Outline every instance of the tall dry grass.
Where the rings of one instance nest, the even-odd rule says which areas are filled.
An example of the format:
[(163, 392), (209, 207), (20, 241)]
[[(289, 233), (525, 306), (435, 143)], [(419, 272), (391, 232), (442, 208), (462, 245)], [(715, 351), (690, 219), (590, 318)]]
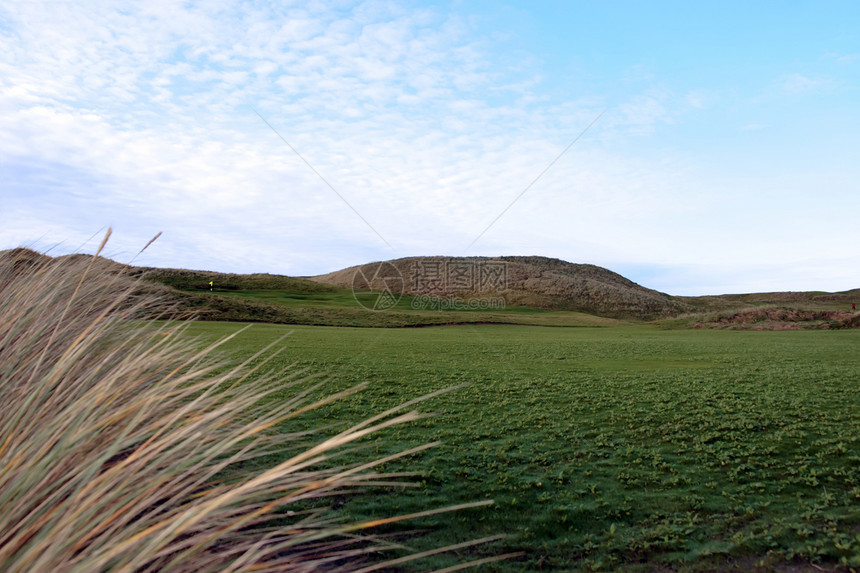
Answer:
[[(362, 561), (362, 557), (389, 544), (366, 533), (374, 526), (417, 516), (387, 516), (373, 522), (341, 524), (307, 501), (362, 488), (404, 484), (405, 475), (374, 472), (379, 463), (428, 448), (431, 444), (357, 466), (332, 468), (331, 453), (373, 432), (424, 417), (411, 408), (417, 400), (380, 414), (327, 439), (296, 449), (309, 436), (274, 432), (275, 425), (341, 396), (311, 402), (307, 377), (297, 373), (278, 378), (255, 375), (251, 363), (270, 353), (268, 348), (244, 364), (229, 368), (211, 358), (218, 344), (199, 350), (174, 323), (141, 322), (133, 318), (171, 310), (120, 274), (100, 272), (96, 258), (38, 261), (6, 253), (0, 262), (0, 570), (9, 572), (122, 571), (258, 571), (377, 570), (391, 565)], [(228, 470), (259, 456), (291, 450), (289, 460), (251, 476)], [(274, 407), (264, 398), (292, 384), (296, 395)], [(418, 516), (457, 509), (444, 507)]]

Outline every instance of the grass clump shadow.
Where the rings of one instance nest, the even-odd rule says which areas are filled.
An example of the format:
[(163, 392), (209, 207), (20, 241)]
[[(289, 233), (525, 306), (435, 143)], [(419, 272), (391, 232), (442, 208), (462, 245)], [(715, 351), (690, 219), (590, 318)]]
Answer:
[[(100, 272), (97, 256), (39, 260), (10, 251), (0, 254), (0, 571), (372, 571), (422, 555), (413, 555), (384, 562), (367, 557), (394, 545), (368, 532), (374, 526), (446, 511), (490, 504), (486, 501), (358, 523), (340, 524), (316, 500), (362, 488), (408, 484), (408, 474), (373, 471), (380, 464), (434, 446), (429, 443), (380, 459), (340, 468), (330, 461), (338, 449), (380, 429), (421, 419), (426, 415), (411, 409), (422, 397), (372, 417), (335, 435), (296, 449), (309, 436), (274, 432), (273, 426), (359, 389), (355, 388), (318, 400), (309, 399), (318, 386), (297, 390), (308, 379), (300, 373), (279, 377), (253, 375), (269, 348), (239, 366), (228, 366), (212, 358), (212, 352), (222, 341), (201, 350), (175, 322), (156, 323), (134, 319), (171, 316), (172, 309), (138, 283), (119, 273)], [(290, 451), (289, 459), (250, 475), (230, 470), (272, 453)], [(296, 393), (273, 406), (266, 398), (287, 385), (295, 385)], [(463, 547), (496, 539), (467, 542)]]

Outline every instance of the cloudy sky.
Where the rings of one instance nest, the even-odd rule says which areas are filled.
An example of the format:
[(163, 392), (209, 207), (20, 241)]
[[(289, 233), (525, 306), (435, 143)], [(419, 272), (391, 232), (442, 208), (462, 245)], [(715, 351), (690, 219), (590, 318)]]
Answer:
[(0, 249), (24, 245), (53, 253), (92, 252), (108, 225), (115, 229), (107, 255), (126, 263), (156, 232), (164, 233), (134, 264), (310, 276), (360, 263), (416, 255), (540, 255), (606, 266), (646, 286), (678, 295), (781, 290), (841, 290), (860, 287), (860, 7), (857, 2), (623, 2), (506, 0), (398, 1), (75, 1), (1, 0), (0, 5)]

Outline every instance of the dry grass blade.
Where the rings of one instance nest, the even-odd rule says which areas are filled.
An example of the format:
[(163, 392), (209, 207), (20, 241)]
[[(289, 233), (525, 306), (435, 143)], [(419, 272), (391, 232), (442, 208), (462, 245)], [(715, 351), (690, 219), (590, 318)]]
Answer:
[[(309, 399), (318, 385), (308, 383), (313, 376), (289, 375), (283, 380), (251, 375), (270, 350), (264, 349), (245, 364), (228, 368), (210, 358), (214, 345), (200, 351), (175, 325), (128, 320), (171, 310), (139, 289), (139, 285), (119, 273), (106, 272), (96, 257), (40, 261), (9, 251), (0, 254), (0, 570), (12, 572), (49, 571), (278, 571), (355, 570), (366, 554), (392, 546), (383, 540), (354, 534), (379, 525), (489, 503), (483, 502), (346, 525), (336, 522), (326, 513), (300, 504), (360, 487), (401, 484), (407, 473), (377, 473), (373, 467), (436, 445), (419, 446), (385, 458), (339, 468), (327, 462), (345, 446), (381, 429), (423, 418), (425, 414), (406, 410), (420, 399), (382, 413), (299, 452), (297, 439), (307, 440), (307, 433), (276, 433), (271, 430), (285, 420), (358, 390), (352, 389), (314, 402)], [(285, 461), (256, 475), (234, 477), (225, 470), (280, 448), (296, 452)], [(262, 399), (287, 386), (306, 386), (274, 407)]]
[(525, 552), (514, 552), (476, 560), (436, 570), (432, 573), (449, 573), (500, 561), (519, 558), (524, 556)]
[(442, 553), (470, 547), (484, 543), (488, 543), (502, 539), (505, 536), (493, 536), (485, 538), (427, 551), (391, 560), (381, 564), (377, 564), (361, 568), (353, 573), (369, 573), (405, 563), (417, 559)]

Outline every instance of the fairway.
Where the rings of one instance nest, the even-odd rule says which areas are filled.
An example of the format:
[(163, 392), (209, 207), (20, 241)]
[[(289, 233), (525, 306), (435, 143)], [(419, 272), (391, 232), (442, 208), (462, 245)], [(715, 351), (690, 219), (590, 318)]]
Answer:
[[(389, 531), (421, 530), (401, 541), (417, 551), (498, 533), (508, 534), (505, 540), (473, 551), (472, 556), (524, 550), (526, 557), (489, 566), (492, 571), (553, 570), (606, 570), (649, 571), (664, 566), (693, 570), (748, 570), (759, 563), (777, 568), (800, 563), (860, 565), (860, 331), (753, 332), (698, 330), (663, 331), (648, 325), (599, 328), (551, 328), (508, 325), (473, 325), (402, 329), (382, 329), (255, 325), (223, 347), (232, 360), (247, 357), (291, 330), (274, 365), (278, 369), (293, 363), (332, 375), (326, 393), (365, 381), (369, 388), (301, 421), (309, 427), (361, 419), (422, 394), (461, 383), (467, 386), (421, 405), (439, 415), (417, 424), (391, 430), (367, 441), (369, 452), (349, 454), (357, 459), (440, 439), (443, 445), (405, 461), (389, 464), (387, 470), (420, 472), (418, 489), (376, 492), (335, 502), (346, 518), (368, 518), (492, 498), (496, 506), (424, 519)], [(227, 323), (193, 323), (188, 333), (208, 341), (236, 331), (243, 325)], [(432, 564), (442, 568), (457, 562), (445, 555)]]

